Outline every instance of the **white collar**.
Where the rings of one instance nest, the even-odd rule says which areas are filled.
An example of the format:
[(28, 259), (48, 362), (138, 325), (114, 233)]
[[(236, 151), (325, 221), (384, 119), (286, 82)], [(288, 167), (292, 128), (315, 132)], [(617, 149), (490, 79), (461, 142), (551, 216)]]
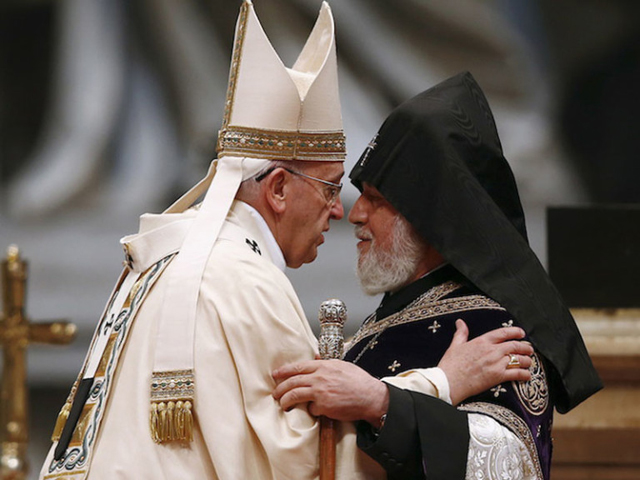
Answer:
[(125, 251), (125, 264), (133, 271), (137, 273), (143, 272), (155, 263), (166, 256), (179, 250), (196, 214), (196, 210), (188, 210), (187, 212), (176, 214), (145, 214), (140, 217), (140, 226), (139, 233), (123, 237), (120, 241)]
[[(126, 253), (130, 268), (137, 272), (143, 271), (168, 254), (178, 251), (197, 212), (194, 208), (180, 214), (145, 214), (141, 216), (139, 233), (125, 237), (121, 240)], [(267, 251), (268, 257), (277, 268), (284, 272), (286, 267), (286, 262), (279, 246), (262, 215), (253, 207), (241, 201), (234, 201), (235, 206), (250, 217), (252, 222), (257, 228)]]

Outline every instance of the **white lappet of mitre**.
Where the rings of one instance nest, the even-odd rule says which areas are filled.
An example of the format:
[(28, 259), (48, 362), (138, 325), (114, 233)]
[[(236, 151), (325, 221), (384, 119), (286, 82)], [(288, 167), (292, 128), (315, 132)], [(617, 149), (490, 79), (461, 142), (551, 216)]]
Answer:
[(154, 370), (151, 382), (151, 430), (155, 442), (192, 441), (195, 378), (194, 373), (194, 348), (196, 309), (201, 282), (208, 258), (242, 181), (253, 177), (266, 168), (271, 160), (344, 161), (346, 154), (339, 99), (333, 18), (328, 4), (324, 1), (315, 25), (293, 68), (285, 67), (263, 31), (250, 0), (244, 0), (237, 23), (224, 117), (218, 140), (218, 158), (212, 162), (207, 176), (164, 212), (179, 213), (189, 208), (206, 191), (204, 198), (191, 227), (175, 259), (164, 302), (155, 351)]

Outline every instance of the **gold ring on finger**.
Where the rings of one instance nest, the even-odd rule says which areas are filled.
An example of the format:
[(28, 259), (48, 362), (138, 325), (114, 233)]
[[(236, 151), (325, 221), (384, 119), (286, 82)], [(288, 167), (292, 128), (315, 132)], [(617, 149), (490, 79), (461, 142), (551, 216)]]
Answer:
[(509, 369), (513, 369), (520, 368), (521, 366), (520, 362), (517, 355), (513, 354), (509, 354), (509, 361), (506, 368)]

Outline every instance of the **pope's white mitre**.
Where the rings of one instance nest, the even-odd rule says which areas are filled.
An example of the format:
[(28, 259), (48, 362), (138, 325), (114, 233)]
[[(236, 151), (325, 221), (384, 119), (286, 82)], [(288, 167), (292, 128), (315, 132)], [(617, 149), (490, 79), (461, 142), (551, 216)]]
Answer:
[(219, 133), (218, 148), (219, 156), (254, 157), (287, 160), (344, 160), (346, 154), (338, 87), (337, 65), (333, 17), (327, 2), (323, 3), (316, 23), (304, 47), (292, 68), (286, 68), (269, 41), (256, 15), (251, 1), (244, 0), (236, 28), (236, 32), (223, 125)]

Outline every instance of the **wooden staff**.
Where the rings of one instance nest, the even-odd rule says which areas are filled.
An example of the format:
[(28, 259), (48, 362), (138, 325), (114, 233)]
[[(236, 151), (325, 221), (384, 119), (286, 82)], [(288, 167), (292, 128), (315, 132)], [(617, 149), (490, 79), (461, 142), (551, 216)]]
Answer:
[[(346, 307), (342, 301), (337, 299), (330, 299), (322, 303), (319, 310), (319, 319), (321, 327), (319, 342), (319, 351), (322, 359), (341, 359), (343, 355), (343, 327), (346, 320)], [(336, 465), (336, 421), (321, 415), (320, 420), (320, 480), (334, 480)]]

